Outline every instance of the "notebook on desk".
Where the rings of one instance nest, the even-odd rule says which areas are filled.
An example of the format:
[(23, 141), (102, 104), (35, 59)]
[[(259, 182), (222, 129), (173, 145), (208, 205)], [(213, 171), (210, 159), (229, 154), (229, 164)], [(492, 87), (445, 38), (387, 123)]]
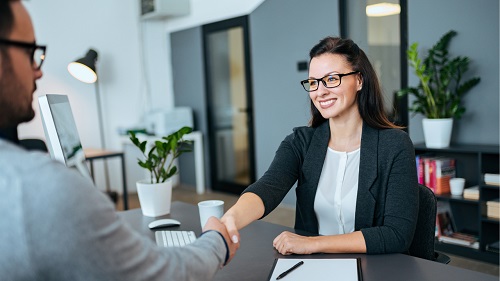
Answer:
[[(269, 281), (275, 281), (282, 274), (287, 271), (289, 271), (283, 279), (287, 281), (312, 280), (319, 281), (326, 280), (362, 281), (363, 277), (361, 269), (360, 259), (352, 258), (340, 259), (312, 259), (280, 258), (275, 260), (274, 266), (269, 275)], [(300, 261), (303, 261), (303, 264), (292, 271), (289, 270)]]
[(194, 231), (179, 231), (161, 230), (155, 232), (155, 239), (158, 246), (163, 247), (182, 247), (186, 245), (190, 244), (196, 240), (196, 236)]

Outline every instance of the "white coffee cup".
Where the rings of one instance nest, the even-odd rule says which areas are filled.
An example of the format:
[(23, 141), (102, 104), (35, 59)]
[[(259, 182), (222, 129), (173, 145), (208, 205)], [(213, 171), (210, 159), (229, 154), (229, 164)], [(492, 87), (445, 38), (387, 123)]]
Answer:
[(224, 201), (220, 200), (208, 200), (206, 201), (202, 201), (198, 203), (200, 218), (201, 227), (203, 228), (205, 225), (208, 219), (213, 216), (219, 218), (223, 217), (224, 209)]
[(464, 189), (465, 183), (465, 179), (463, 178), (451, 178), (450, 181), (450, 190), (452, 195), (462, 195)]

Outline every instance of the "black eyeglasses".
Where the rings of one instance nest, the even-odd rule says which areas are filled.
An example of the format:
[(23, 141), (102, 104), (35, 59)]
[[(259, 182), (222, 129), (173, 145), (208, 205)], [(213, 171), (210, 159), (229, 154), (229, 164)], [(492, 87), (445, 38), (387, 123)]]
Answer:
[(25, 49), (29, 52), (31, 63), (34, 64), (36, 70), (39, 70), (41, 67), (45, 58), (46, 46), (38, 45), (35, 43), (30, 43), (24, 42), (5, 39), (0, 39), (0, 44), (9, 45)]
[(354, 71), (349, 73), (343, 74), (329, 74), (321, 78), (317, 79), (309, 78), (311, 79), (302, 80), (301, 83), (303, 87), (307, 92), (311, 92), (317, 90), (319, 87), (320, 80), (326, 88), (334, 88), (340, 86), (342, 77), (354, 74), (359, 73), (359, 71)]

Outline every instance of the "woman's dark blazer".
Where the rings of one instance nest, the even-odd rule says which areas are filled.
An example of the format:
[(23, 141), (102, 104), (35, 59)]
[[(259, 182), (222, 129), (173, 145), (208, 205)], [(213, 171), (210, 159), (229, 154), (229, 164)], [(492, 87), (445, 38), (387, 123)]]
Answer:
[[(365, 240), (368, 254), (389, 253), (406, 253), (412, 241), (418, 214), (418, 190), (414, 149), (411, 140), (404, 131), (397, 129), (375, 129), (364, 123), (362, 131), (358, 188), (355, 218), (355, 230), (361, 230)], [(303, 230), (313, 234), (318, 234), (318, 222), (314, 209), (314, 201), (319, 180), (326, 155), (330, 135), (329, 122), (325, 122), (316, 128), (306, 127), (298, 127), (282, 141), (269, 168), (263, 176), (243, 192), (253, 192), (263, 200), (265, 208), (265, 216), (277, 207), (294, 184), (298, 181), (296, 191), (296, 208), (295, 229)]]

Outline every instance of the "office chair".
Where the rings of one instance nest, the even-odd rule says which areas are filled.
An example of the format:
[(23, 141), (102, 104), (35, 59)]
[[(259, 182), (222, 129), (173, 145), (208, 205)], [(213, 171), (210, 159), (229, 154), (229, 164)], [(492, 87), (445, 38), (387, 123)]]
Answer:
[(442, 253), (435, 252), (434, 248), (435, 238), (436, 216), (437, 208), (437, 201), (435, 195), (430, 189), (423, 185), (419, 184), (418, 186), (419, 190), (419, 210), (416, 228), (414, 235), (414, 237), (409, 249), (409, 254), (413, 256), (438, 262), (448, 264), (451, 260), (448, 256)]
[(48, 149), (44, 141), (40, 139), (22, 139), (20, 140), (19, 141), (19, 145), (23, 147), (28, 150), (37, 150), (45, 152), (48, 152)]

